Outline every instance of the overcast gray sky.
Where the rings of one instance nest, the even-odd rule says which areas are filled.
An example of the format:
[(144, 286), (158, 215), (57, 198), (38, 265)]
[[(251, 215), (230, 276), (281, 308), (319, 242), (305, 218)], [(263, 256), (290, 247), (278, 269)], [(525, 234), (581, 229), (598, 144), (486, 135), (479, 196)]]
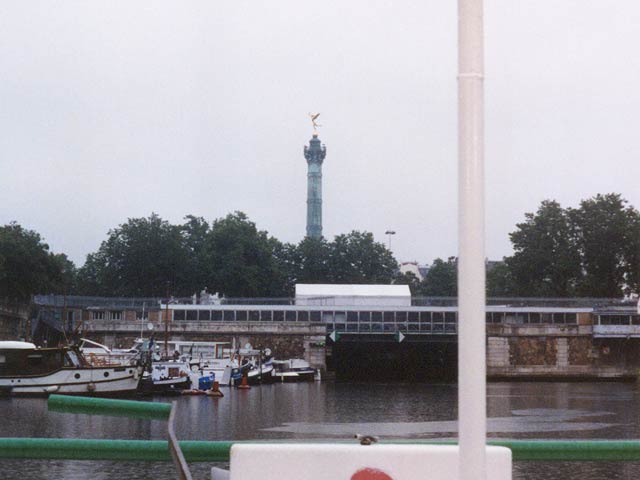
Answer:
[[(0, 6), (0, 224), (16, 221), (41, 233), (54, 251), (66, 253), (78, 264), (106, 238), (107, 231), (130, 218), (155, 213), (174, 223), (191, 213), (211, 220), (235, 210), (245, 211), (258, 226), (284, 241), (298, 242), (306, 232), (306, 164), (301, 150), (312, 134), (307, 112), (321, 112), (321, 135), (328, 151), (324, 166), (324, 235), (329, 237), (355, 229), (372, 231), (378, 240), (386, 242), (385, 229), (397, 231), (391, 246), (399, 260), (427, 261), (456, 254), (456, 1), (450, 0), (248, 1), (154, 2), (3, 1)], [(640, 110), (640, 3), (636, 0), (486, 0), (486, 118), (487, 256), (495, 260), (512, 252), (507, 233), (546, 197), (570, 207), (595, 193), (618, 192), (640, 208), (640, 150), (637, 115)]]

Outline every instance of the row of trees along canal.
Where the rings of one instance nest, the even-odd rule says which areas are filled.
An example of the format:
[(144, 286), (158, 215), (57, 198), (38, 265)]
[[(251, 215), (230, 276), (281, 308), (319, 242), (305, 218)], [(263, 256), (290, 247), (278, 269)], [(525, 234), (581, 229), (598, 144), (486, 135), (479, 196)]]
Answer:
[[(210, 223), (201, 217), (187, 216), (183, 224), (173, 225), (154, 214), (147, 218), (133, 218), (111, 230), (96, 252), (89, 254), (84, 265), (78, 269), (64, 254), (53, 254), (39, 234), (13, 223), (0, 227), (0, 298), (25, 302), (33, 293), (45, 293), (120, 296), (165, 296), (168, 290), (174, 296), (188, 296), (204, 287), (229, 297), (290, 297), (295, 283), (409, 283), (414, 295), (435, 296), (456, 296), (456, 258), (434, 260), (424, 280), (420, 281), (410, 273), (400, 275), (396, 259), (384, 244), (376, 241), (371, 233), (355, 231), (337, 236), (331, 241), (306, 238), (297, 244), (284, 243), (262, 231), (240, 211)], [(555, 201), (543, 201), (536, 213), (529, 213), (510, 235), (515, 253), (489, 268), (487, 279), (488, 296), (618, 297), (624, 293), (640, 290), (640, 213), (617, 194), (606, 194), (582, 201), (578, 208), (563, 208)]]

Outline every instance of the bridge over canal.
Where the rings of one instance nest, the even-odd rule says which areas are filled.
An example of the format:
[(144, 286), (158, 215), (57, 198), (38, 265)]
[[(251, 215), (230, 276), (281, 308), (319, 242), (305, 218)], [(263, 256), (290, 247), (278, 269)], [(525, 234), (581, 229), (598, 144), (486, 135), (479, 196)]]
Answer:
[[(111, 346), (126, 347), (142, 334), (162, 338), (166, 327), (170, 339), (186, 341), (226, 341), (238, 347), (250, 342), (254, 347), (269, 347), (278, 358), (302, 357), (323, 370), (334, 371), (340, 380), (454, 380), (457, 372), (457, 306), (363, 306), (299, 305), (267, 303), (213, 305), (175, 304), (147, 306), (143, 315), (141, 305), (96, 304), (79, 306), (68, 300), (65, 315), (84, 335)], [(489, 305), (486, 312), (488, 374), (494, 378), (537, 378), (560, 379), (587, 378), (635, 378), (640, 364), (640, 316), (631, 307), (519, 306)]]

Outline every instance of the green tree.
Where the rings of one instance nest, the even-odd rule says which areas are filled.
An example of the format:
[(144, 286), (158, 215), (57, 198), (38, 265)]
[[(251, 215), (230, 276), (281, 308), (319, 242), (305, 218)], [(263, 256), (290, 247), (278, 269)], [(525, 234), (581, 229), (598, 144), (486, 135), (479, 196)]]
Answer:
[(273, 265), (271, 285), (269, 289), (269, 296), (278, 297), (292, 297), (294, 294), (295, 284), (298, 280), (299, 272), (299, 268), (297, 250), (297, 246), (289, 243), (283, 243), (274, 238), (270, 238), (269, 241), (273, 259)]
[(639, 255), (638, 251), (640, 224), (640, 214), (618, 194), (612, 193), (604, 195), (599, 194), (580, 203), (580, 207), (569, 211), (575, 233), (577, 248), (580, 255), (583, 274), (578, 286), (578, 293), (583, 296), (602, 297), (617, 297), (638, 286), (638, 273)]
[(316, 283), (334, 283), (334, 279), (332, 275), (329, 263), (332, 247), (324, 238), (317, 239), (310, 237), (305, 237), (295, 248), (293, 252), (294, 278), (294, 283), (301, 283), (305, 284)]
[(504, 262), (500, 262), (494, 266), (494, 267), (487, 271), (486, 278), (487, 297), (506, 297), (514, 295), (513, 290), (513, 281), (511, 271), (508, 265)]
[(265, 231), (259, 231), (243, 212), (236, 212), (214, 222), (208, 235), (206, 250), (210, 265), (208, 285), (212, 291), (217, 291), (229, 297), (264, 297), (272, 295), (275, 291), (282, 292), (282, 285), (274, 286), (274, 281), (280, 278), (278, 266), (274, 257), (274, 249), (280, 250), (280, 243), (275, 239), (269, 237)]
[(426, 296), (441, 296), (452, 297), (457, 296), (457, 261), (456, 257), (450, 257), (445, 261), (439, 258), (435, 259), (429, 269), (419, 289), (420, 294)]
[(209, 287), (208, 282), (211, 278), (212, 260), (207, 246), (210, 233), (210, 227), (208, 223), (204, 218), (190, 215), (185, 217), (185, 222), (179, 227), (183, 238), (183, 246), (186, 251), (187, 261), (186, 270), (187, 274), (183, 279), (183, 283), (180, 287), (180, 291), (185, 291), (193, 293), (201, 291), (205, 287)]
[(420, 279), (412, 272), (407, 272), (401, 273), (399, 270), (394, 277), (393, 284), (402, 285), (408, 285), (410, 289), (412, 295), (416, 295), (420, 294)]
[(372, 233), (366, 232), (353, 231), (348, 234), (337, 235), (330, 245), (330, 255), (328, 261), (332, 283), (357, 284), (390, 284), (398, 270), (398, 264), (393, 255), (384, 244), (375, 241)]
[(567, 212), (555, 201), (545, 200), (541, 204), (536, 213), (525, 213), (525, 222), (516, 225), (518, 230), (511, 233), (510, 237), (514, 250), (514, 255), (506, 260), (513, 283), (513, 293), (522, 296), (564, 297), (573, 295), (580, 276), (580, 259), (576, 244), (571, 220)]
[(74, 266), (64, 255), (55, 255), (49, 251), (49, 247), (35, 231), (25, 229), (15, 222), (0, 227), (0, 298), (18, 301), (28, 301), (33, 294), (44, 293), (64, 293), (66, 283), (73, 284)]
[(103, 241), (98, 251), (88, 256), (85, 265), (80, 269), (79, 278), (83, 284), (81, 290), (86, 293), (88, 289), (95, 288), (97, 294), (119, 296), (165, 296), (168, 292), (174, 295), (188, 295), (193, 292), (188, 287), (188, 274), (189, 258), (180, 227), (172, 225), (155, 214), (147, 218), (130, 218), (127, 222), (110, 231), (107, 240)]

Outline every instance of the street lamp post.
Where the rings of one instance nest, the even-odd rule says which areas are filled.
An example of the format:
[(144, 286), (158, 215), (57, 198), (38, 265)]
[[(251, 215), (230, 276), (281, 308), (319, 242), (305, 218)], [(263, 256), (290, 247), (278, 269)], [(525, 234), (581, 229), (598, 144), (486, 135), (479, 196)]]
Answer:
[(391, 250), (391, 236), (396, 234), (396, 232), (392, 230), (388, 230), (384, 233), (387, 235), (388, 235), (388, 249)]

